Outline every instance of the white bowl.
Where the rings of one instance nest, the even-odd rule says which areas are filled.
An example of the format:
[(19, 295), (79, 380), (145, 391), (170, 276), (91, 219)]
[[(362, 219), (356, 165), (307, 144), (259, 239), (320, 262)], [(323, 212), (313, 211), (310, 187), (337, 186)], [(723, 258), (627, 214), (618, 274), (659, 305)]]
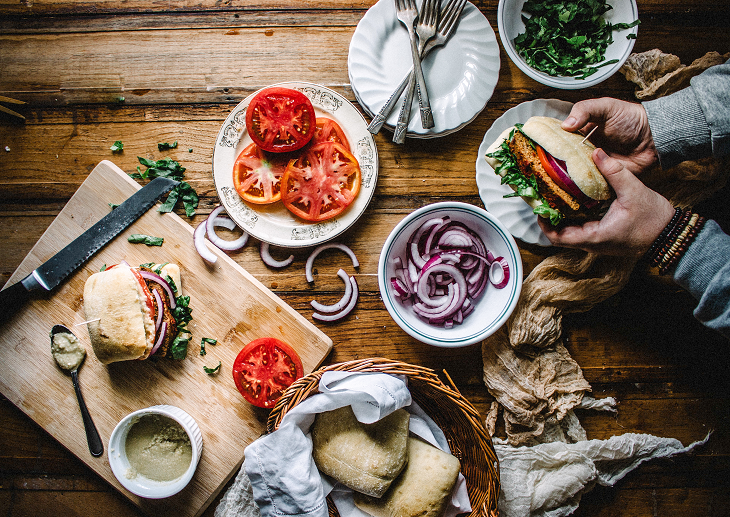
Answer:
[[(560, 89), (580, 89), (598, 84), (613, 75), (624, 63), (629, 56), (633, 48), (636, 39), (626, 39), (627, 34), (637, 34), (637, 27), (613, 32), (613, 41), (606, 50), (605, 56), (606, 60), (618, 59), (618, 62), (601, 68), (592, 75), (584, 79), (572, 77), (555, 77), (539, 71), (529, 66), (517, 52), (514, 45), (514, 38), (525, 31), (525, 26), (522, 19), (522, 10), (525, 0), (500, 0), (498, 7), (498, 31), (503, 45), (510, 59), (528, 76), (543, 84)], [(611, 23), (630, 23), (638, 19), (638, 8), (635, 0), (606, 0), (614, 8), (605, 13), (604, 18)]]
[[(201, 432), (197, 424), (189, 414), (178, 407), (167, 405), (157, 405), (131, 413), (119, 422), (113, 431), (109, 441), (108, 455), (111, 468), (116, 478), (127, 490), (140, 497), (151, 499), (159, 499), (168, 497), (178, 493), (188, 484), (194, 474), (200, 459), (203, 445)], [(192, 457), (190, 465), (183, 475), (171, 481), (164, 482), (152, 480), (141, 475), (129, 476), (130, 471), (133, 471), (126, 454), (125, 444), (128, 433), (133, 424), (143, 416), (156, 414), (168, 417), (179, 423), (189, 436), (192, 448)]]
[[(380, 255), (378, 267), (378, 281), (382, 299), (390, 315), (403, 330), (419, 341), (439, 347), (459, 347), (477, 343), (497, 331), (507, 320), (517, 304), (521, 290), (523, 269), (519, 249), (513, 237), (498, 219), (483, 209), (462, 202), (442, 202), (426, 206), (408, 215), (395, 227), (386, 240)], [(500, 290), (489, 284), (475, 305), (475, 309), (460, 323), (448, 328), (433, 325), (416, 315), (409, 303), (404, 303), (395, 293), (390, 281), (395, 273), (394, 257), (405, 257), (405, 249), (412, 234), (429, 219), (448, 215), (452, 221), (462, 222), (478, 234), (487, 248), (496, 257), (505, 257), (510, 271), (510, 277), (507, 285)]]

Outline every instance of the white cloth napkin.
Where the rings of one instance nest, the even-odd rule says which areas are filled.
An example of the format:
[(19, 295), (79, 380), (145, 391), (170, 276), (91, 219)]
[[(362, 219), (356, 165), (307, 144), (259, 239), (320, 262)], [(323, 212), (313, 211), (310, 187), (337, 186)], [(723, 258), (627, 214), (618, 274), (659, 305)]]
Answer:
[[(414, 403), (403, 377), (374, 373), (326, 372), (320, 380), (319, 393), (308, 398), (296, 406), (284, 416), (278, 430), (257, 440), (246, 448), (243, 469), (250, 480), (253, 496), (263, 517), (278, 517), (300, 515), (311, 517), (329, 517), (325, 498), (331, 492), (341, 517), (358, 517), (367, 515), (353, 506), (351, 490), (320, 474), (312, 458), (312, 443), (309, 430), (317, 413), (332, 410), (349, 405), (360, 422), (368, 424), (379, 420), (397, 409), (404, 408), (411, 413), (410, 431), (442, 450), (449, 451), (447, 440), (437, 425)], [(459, 513), (471, 511), (464, 478), (460, 473), (446, 517), (452, 517)]]
[(685, 447), (677, 439), (629, 433), (604, 440), (587, 440), (569, 444), (559, 442), (545, 443), (530, 447), (514, 447), (496, 440), (494, 444), (500, 464), (500, 477), (502, 489), (498, 504), (501, 517), (562, 517), (570, 515), (577, 509), (582, 495), (591, 490), (596, 483), (605, 486), (612, 486), (640, 464), (654, 458), (668, 457), (690, 451), (697, 446), (705, 443), (707, 438)]

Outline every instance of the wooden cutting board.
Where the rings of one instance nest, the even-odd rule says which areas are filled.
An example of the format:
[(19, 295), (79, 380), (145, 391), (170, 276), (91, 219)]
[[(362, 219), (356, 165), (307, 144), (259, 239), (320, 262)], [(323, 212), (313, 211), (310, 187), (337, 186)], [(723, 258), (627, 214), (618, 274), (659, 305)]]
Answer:
[[(154, 207), (96, 254), (52, 294), (30, 302), (0, 328), (0, 391), (11, 401), (95, 471), (150, 515), (192, 516), (201, 514), (243, 463), (244, 448), (264, 432), (266, 416), (245, 401), (237, 391), (230, 371), (241, 347), (256, 338), (273, 335), (297, 349), (307, 374), (318, 367), (332, 348), (332, 340), (290, 307), (220, 250), (215, 250), (219, 260), (211, 267), (202, 260), (193, 247), (193, 228), (176, 214), (160, 214)], [(190, 295), (193, 319), (189, 326), (193, 335), (186, 360), (132, 361), (102, 365), (92, 351), (86, 325), (73, 326), (84, 321), (82, 293), (86, 278), (103, 267), (124, 260), (130, 264), (174, 262), (181, 266), (183, 294)], [(108, 440), (115, 425), (130, 412), (156, 404), (172, 404), (188, 412), (200, 426), (204, 442), (201, 460), (192, 482), (180, 493), (164, 500), (145, 500), (126, 491), (112, 474), (108, 459)], [(110, 211), (109, 203), (121, 203), (141, 187), (113, 163), (104, 160), (94, 169), (11, 277), (9, 283), (18, 282)], [(57, 367), (50, 353), (49, 329), (58, 322), (73, 329), (89, 353), (79, 373), (82, 392), (106, 448), (99, 459), (90, 455), (70, 377)], [(134, 233), (165, 237), (162, 248), (129, 243), (126, 238)], [(219, 344), (206, 346), (207, 355), (201, 357), (199, 345), (202, 337), (216, 338)], [(222, 361), (220, 373), (209, 377), (202, 368), (215, 366)]]

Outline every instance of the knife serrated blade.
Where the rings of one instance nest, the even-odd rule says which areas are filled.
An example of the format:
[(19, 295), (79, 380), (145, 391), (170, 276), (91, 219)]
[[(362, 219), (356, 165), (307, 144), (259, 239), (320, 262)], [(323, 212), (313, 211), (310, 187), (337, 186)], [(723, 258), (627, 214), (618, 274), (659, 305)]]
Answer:
[(169, 178), (157, 177), (109, 213), (51, 258), (19, 282), (0, 291), (0, 321), (5, 321), (16, 311), (29, 296), (30, 292), (36, 290), (50, 291), (55, 288), (102, 247), (129, 226), (156, 203), (158, 199), (180, 183)]

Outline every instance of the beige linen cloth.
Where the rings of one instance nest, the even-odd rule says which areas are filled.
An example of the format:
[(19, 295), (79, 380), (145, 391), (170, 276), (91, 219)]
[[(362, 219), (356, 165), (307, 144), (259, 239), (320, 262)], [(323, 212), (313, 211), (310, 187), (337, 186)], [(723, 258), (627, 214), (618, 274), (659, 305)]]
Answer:
[[(591, 388), (580, 367), (570, 356), (562, 341), (562, 318), (564, 314), (586, 311), (620, 291), (627, 283), (636, 264), (635, 260), (597, 255), (577, 250), (562, 250), (539, 263), (524, 281), (520, 300), (508, 324), (482, 344), (485, 385), (495, 399), (486, 420), (487, 429), (493, 434), (500, 413), (504, 420), (506, 440), (495, 440), (495, 448), (500, 461), (502, 491), (499, 504), (501, 517), (556, 517), (570, 514), (577, 508), (580, 496), (598, 483), (610, 486), (643, 461), (686, 452), (705, 442), (697, 442), (685, 448), (677, 440), (644, 435), (628, 434), (605, 440), (589, 440), (573, 411), (577, 407), (614, 411), (614, 399), (595, 400), (587, 395)], [(640, 54), (632, 54), (620, 71), (637, 86), (636, 98), (647, 100), (671, 93), (688, 86), (690, 78), (711, 66), (725, 62), (730, 56), (712, 52), (685, 67), (676, 56), (654, 50)], [(728, 160), (707, 159), (694, 162), (685, 162), (667, 171), (657, 169), (641, 174), (643, 182), (669, 199), (675, 206), (690, 207), (721, 189), (725, 185)]]

